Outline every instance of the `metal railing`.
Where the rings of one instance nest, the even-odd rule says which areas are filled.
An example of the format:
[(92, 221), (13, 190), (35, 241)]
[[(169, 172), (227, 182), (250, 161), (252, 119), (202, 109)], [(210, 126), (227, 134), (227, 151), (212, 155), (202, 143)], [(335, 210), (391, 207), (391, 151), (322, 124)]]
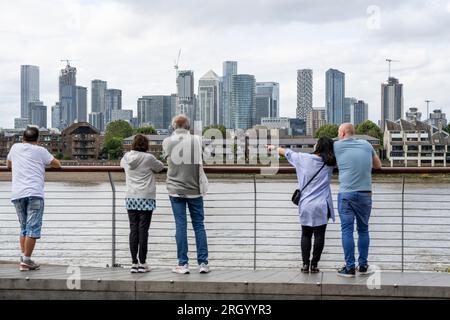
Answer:
[[(290, 201), (291, 195), (297, 184), (294, 176), (280, 176), (276, 179), (262, 179), (257, 173), (259, 169), (250, 167), (207, 167), (207, 173), (240, 174), (239, 179), (227, 180), (211, 180), (209, 193), (205, 200), (205, 221), (208, 237), (211, 265), (217, 268), (276, 269), (298, 268), (301, 264), (299, 210)], [(117, 266), (129, 264), (128, 237), (128, 218), (124, 207), (125, 185), (115, 181), (113, 173), (123, 171), (116, 167), (69, 167), (59, 171), (62, 176), (65, 172), (94, 173), (104, 172), (104, 181), (97, 183), (85, 183), (47, 182), (46, 206), (42, 239), (38, 243), (35, 256), (41, 263), (58, 263), (97, 266)], [(370, 263), (385, 270), (408, 271), (420, 271), (443, 270), (450, 267), (450, 216), (450, 184), (444, 183), (434, 184), (441, 177), (428, 178), (434, 183), (424, 182), (420, 177), (390, 176), (387, 182), (374, 182), (373, 208), (370, 225), (371, 233)], [(154, 214), (149, 237), (149, 264), (158, 267), (170, 267), (176, 264), (176, 252), (174, 222), (165, 186), (162, 182), (157, 189), (157, 208)], [(0, 182), (0, 260), (17, 260), (19, 255), (18, 242), (18, 223), (14, 208), (9, 201), (10, 191), (10, 181)], [(326, 244), (320, 265), (324, 269), (333, 269), (343, 264), (339, 217), (336, 209), (336, 223), (329, 223), (326, 235)], [(379, 174), (427, 173), (450, 172), (449, 168), (385, 168)], [(191, 225), (188, 229), (190, 260), (195, 263), (195, 238)], [(337, 200), (337, 183), (332, 183), (333, 199)], [(284, 174), (293, 173), (293, 168), (287, 167), (279, 169)]]

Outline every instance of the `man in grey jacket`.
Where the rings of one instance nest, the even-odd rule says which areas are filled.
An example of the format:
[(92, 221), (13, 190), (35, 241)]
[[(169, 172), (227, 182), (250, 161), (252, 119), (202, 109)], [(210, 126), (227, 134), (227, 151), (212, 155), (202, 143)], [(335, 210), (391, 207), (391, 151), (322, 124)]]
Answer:
[(208, 251), (207, 238), (204, 223), (204, 214), (203, 197), (206, 180), (203, 170), (202, 163), (202, 145), (201, 138), (190, 134), (189, 118), (183, 115), (178, 115), (173, 119), (172, 124), (174, 131), (173, 136), (166, 138), (163, 142), (163, 147), (164, 153), (167, 159), (168, 167), (166, 184), (171, 203), (176, 225), (176, 236), (178, 265), (172, 271), (181, 274), (186, 274), (190, 273), (189, 267), (188, 250), (187, 227), (186, 207), (188, 207), (190, 214), (195, 234), (197, 251), (197, 259), (200, 273), (209, 273), (208, 260)]

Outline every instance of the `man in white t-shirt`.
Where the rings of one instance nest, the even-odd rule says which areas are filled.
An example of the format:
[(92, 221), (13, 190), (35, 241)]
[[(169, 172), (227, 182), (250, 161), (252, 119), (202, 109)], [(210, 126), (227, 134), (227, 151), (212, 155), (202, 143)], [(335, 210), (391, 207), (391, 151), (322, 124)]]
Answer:
[(18, 143), (13, 145), (7, 157), (7, 167), (12, 170), (12, 194), (11, 198), (12, 202), (15, 206), (21, 228), (20, 239), (20, 244), (22, 253), (20, 265), (20, 271), (26, 271), (37, 270), (40, 266), (30, 259), (37, 241), (41, 236), (42, 219), (44, 210), (44, 189), (45, 167), (50, 166), (53, 168), (61, 168), (60, 162), (56, 159), (44, 148), (37, 145), (39, 134), (39, 129), (32, 127), (28, 127), (23, 134), (23, 143)]

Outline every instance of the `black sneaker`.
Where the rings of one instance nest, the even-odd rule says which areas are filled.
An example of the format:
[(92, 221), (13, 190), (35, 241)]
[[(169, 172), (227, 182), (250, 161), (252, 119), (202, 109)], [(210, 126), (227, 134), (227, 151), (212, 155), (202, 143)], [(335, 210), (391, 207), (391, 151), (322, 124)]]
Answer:
[(310, 271), (310, 265), (308, 264), (303, 264), (303, 268), (302, 266), (301, 271), (303, 273), (309, 273)]
[(310, 272), (313, 274), (319, 273), (320, 271), (320, 269), (316, 266), (318, 265), (313, 265), (315, 264), (311, 265)]
[(370, 269), (368, 265), (364, 266), (359, 266), (358, 269), (358, 273), (362, 275), (367, 275), (373, 273)]
[(137, 264), (132, 264), (131, 269), (130, 267), (130, 272), (133, 273), (139, 273), (139, 265)]
[(355, 268), (349, 269), (345, 266), (338, 270), (338, 271), (337, 275), (343, 277), (351, 278), (355, 277)]

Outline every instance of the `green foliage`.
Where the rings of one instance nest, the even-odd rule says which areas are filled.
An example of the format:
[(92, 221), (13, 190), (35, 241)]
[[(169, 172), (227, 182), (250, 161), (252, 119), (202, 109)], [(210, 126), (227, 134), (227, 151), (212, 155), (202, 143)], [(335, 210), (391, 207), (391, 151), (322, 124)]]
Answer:
[(203, 130), (203, 136), (207, 130), (210, 129), (216, 129), (220, 131), (224, 140), (226, 137), (226, 130), (225, 126), (221, 125), (212, 125), (205, 127)]
[(134, 134), (152, 135), (157, 134), (157, 133), (154, 127), (150, 126), (144, 126), (146, 127), (141, 127), (134, 130)]
[(450, 133), (450, 122), (447, 126), (443, 127), (443, 131), (448, 132), (446, 133)]
[(120, 158), (123, 154), (123, 148), (122, 139), (118, 137), (113, 137), (106, 141), (103, 149), (102, 152), (105, 155), (111, 160), (116, 160)]
[(124, 139), (133, 135), (133, 129), (130, 124), (126, 121), (122, 120), (118, 120), (110, 123), (108, 125), (106, 129), (105, 136), (105, 145), (111, 140), (114, 138)]
[(54, 157), (59, 160), (62, 160), (64, 158), (64, 154), (61, 152), (59, 152), (55, 154)]
[(335, 124), (325, 124), (319, 128), (315, 135), (315, 138), (327, 137), (333, 139), (337, 137), (338, 136), (338, 132), (339, 126)]
[(382, 146), (383, 142), (383, 135), (384, 137), (382, 130), (376, 124), (369, 120), (366, 121), (356, 126), (355, 131), (356, 129), (356, 134), (363, 135), (368, 135), (378, 139), (380, 139), (380, 143)]
[(68, 155), (64, 155), (63, 158), (63, 160), (67, 161), (72, 160), (70, 156)]

